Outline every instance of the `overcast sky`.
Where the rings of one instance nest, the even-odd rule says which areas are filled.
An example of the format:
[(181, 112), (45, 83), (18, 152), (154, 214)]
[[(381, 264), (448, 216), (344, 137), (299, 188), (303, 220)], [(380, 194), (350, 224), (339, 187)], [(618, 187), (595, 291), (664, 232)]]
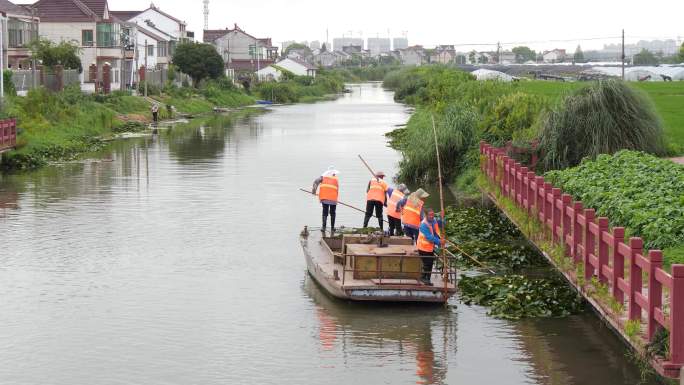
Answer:
[[(210, 0), (210, 13), (209, 26), (213, 29), (232, 27), (235, 22), (247, 32), (258, 37), (271, 37), (276, 44), (286, 40), (325, 40), (327, 28), (330, 39), (344, 35), (364, 38), (379, 36), (401, 36), (405, 30), (410, 44), (422, 44), (427, 47), (443, 44), (539, 42), (526, 44), (534, 48), (574, 48), (580, 43), (584, 49), (601, 47), (606, 40), (554, 41), (583, 38), (617, 37), (624, 27), (628, 42), (644, 39), (684, 39), (684, 0), (625, 1), (581, 0), (559, 2), (526, 0), (455, 1), (451, 0), (392, 1), (378, 0), (316, 1), (312, 0)], [(197, 40), (201, 39), (203, 27), (203, 0), (155, 0), (155, 5), (188, 23), (188, 28), (195, 31)], [(109, 0), (111, 10), (132, 10), (148, 4), (139, 0)], [(459, 50), (468, 51), (470, 47), (462, 46)], [(608, 42), (619, 43), (618, 38)]]

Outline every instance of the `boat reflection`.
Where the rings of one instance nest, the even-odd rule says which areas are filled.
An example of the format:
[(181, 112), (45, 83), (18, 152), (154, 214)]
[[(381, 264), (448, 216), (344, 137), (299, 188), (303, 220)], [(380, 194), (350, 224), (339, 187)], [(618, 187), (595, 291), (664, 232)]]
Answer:
[[(456, 313), (441, 306), (414, 304), (361, 303), (341, 301), (325, 294), (307, 273), (304, 280), (303, 289), (313, 301), (318, 322), (318, 336), (321, 354), (339, 350), (344, 358), (352, 354), (357, 358), (378, 360), (384, 367), (398, 362), (403, 369), (413, 366), (416, 378), (416, 384), (445, 384), (447, 371), (447, 354), (449, 346), (456, 346)], [(345, 359), (345, 365), (352, 365)], [(441, 349), (437, 352), (435, 345)]]

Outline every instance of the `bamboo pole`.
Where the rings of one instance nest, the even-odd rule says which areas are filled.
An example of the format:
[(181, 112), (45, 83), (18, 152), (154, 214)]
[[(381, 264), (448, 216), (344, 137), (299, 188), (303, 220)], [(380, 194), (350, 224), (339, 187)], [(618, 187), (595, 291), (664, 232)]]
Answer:
[[(441, 218), (445, 221), (444, 197), (443, 194), (443, 185), (441, 169), (441, 163), (438, 145), (438, 141), (434, 115), (431, 115), (432, 126), (433, 130), (438, 170), (438, 176), (440, 200)], [(445, 304), (448, 302), (448, 291), (447, 287), (448, 281), (448, 267), (446, 255), (446, 238), (445, 229), (441, 229), (441, 248), (440, 250), (443, 262), (443, 287), (444, 291), (443, 296)], [(445, 227), (443, 222), (443, 227)]]

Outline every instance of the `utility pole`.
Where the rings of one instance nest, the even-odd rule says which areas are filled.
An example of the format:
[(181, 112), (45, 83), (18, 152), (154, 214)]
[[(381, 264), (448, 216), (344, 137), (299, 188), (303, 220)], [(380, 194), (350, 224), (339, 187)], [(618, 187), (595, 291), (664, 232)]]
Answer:
[(145, 40), (145, 44), (144, 53), (145, 61), (144, 72), (143, 72), (145, 80), (144, 81), (144, 95), (146, 99), (148, 96), (148, 84), (147, 73), (147, 69), (148, 61), (147, 63), (148, 51), (148, 42), (146, 38)]
[(500, 42), (497, 42), (497, 64), (500, 64), (501, 60), (500, 61), (501, 55), (501, 46)]
[(624, 29), (622, 29), (622, 38), (621, 57), (621, 77), (624, 82), (625, 79), (625, 46)]

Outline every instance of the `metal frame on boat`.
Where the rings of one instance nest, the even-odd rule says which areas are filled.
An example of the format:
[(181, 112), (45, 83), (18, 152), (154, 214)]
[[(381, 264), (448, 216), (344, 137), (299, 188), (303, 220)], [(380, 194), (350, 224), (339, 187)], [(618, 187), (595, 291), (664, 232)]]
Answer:
[[(408, 237), (390, 237), (377, 234), (361, 234), (345, 233), (333, 236), (329, 236), (319, 231), (310, 231), (305, 227), (300, 237), (309, 273), (320, 286), (333, 296), (342, 299), (362, 301), (411, 302), (424, 302), (443, 303), (456, 292), (456, 273), (453, 257), (447, 260), (447, 275), (441, 270), (442, 260), (436, 256), (435, 261), (439, 267), (430, 272), (432, 285), (428, 285), (420, 281), (422, 270), (421, 258)], [(445, 275), (447, 279), (446, 285), (444, 281)]]

